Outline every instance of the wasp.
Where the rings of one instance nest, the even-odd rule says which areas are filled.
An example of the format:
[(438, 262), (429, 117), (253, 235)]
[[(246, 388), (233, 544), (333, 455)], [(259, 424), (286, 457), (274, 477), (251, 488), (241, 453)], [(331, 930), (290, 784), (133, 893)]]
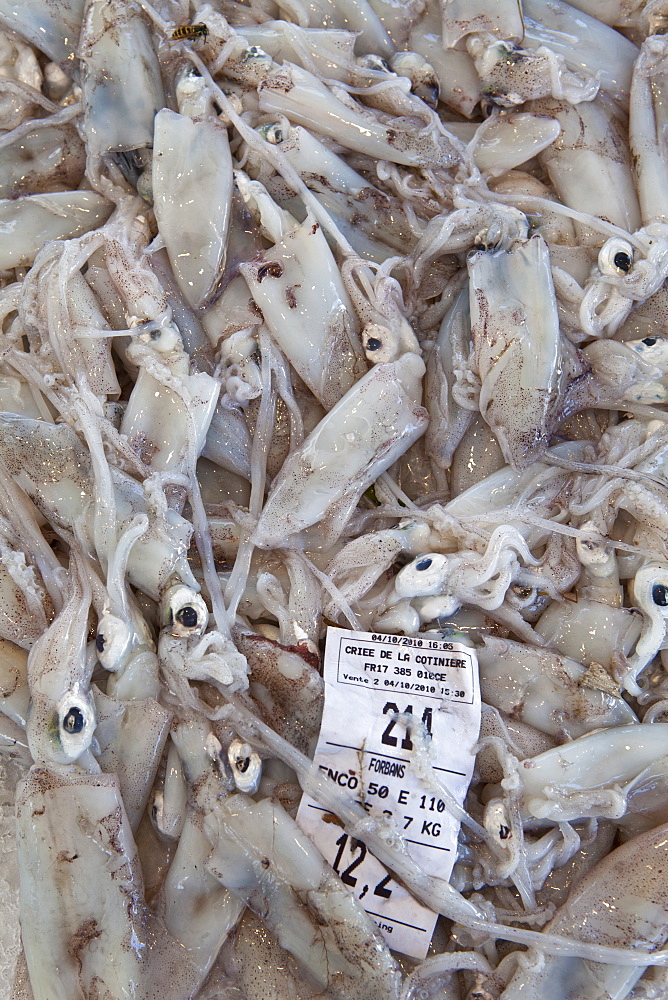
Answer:
[(196, 23), (189, 25), (184, 25), (176, 28), (172, 33), (171, 38), (175, 40), (196, 39), (200, 38), (205, 40), (208, 36), (209, 30), (205, 23)]

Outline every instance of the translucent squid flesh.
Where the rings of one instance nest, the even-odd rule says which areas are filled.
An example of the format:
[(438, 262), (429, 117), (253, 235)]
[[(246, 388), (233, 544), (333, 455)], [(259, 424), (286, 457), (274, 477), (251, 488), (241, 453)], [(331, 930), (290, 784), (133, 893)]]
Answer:
[(4, 715), (16, 722), (20, 726), (26, 727), (30, 695), (28, 686), (27, 663), (27, 653), (19, 647), (3, 638), (0, 642), (0, 695), (2, 699), (0, 703), (0, 709)]
[(563, 56), (571, 68), (599, 75), (601, 86), (624, 105), (628, 101), (634, 62), (638, 56), (637, 46), (618, 31), (612, 30), (598, 19), (598, 11), (592, 16), (568, 3), (540, 0), (527, 0), (523, 5), (524, 34), (523, 45), (532, 49), (544, 44)]
[(404, 452), (426, 429), (427, 415), (417, 400), (418, 381), (424, 370), (424, 363), (417, 355), (406, 354), (398, 362), (376, 365), (338, 402), (298, 449), (291, 454), (274, 482), (254, 535), (255, 544), (268, 547), (328, 517), (333, 531), (338, 532), (336, 527), (368, 486)]
[(14, 138), (10, 132), (5, 142), (0, 145), (0, 198), (6, 198), (58, 190), (72, 191), (81, 181), (85, 167), (85, 148), (74, 127), (66, 125), (37, 126), (26, 135)]
[[(84, 127), (89, 147), (89, 155), (96, 159), (111, 151), (129, 151), (153, 146), (153, 116), (166, 105), (157, 58), (146, 22), (136, 10), (117, 0), (94, 0), (87, 4), (78, 53), (83, 67), (82, 92), (85, 112)], [(114, 25), (114, 31), (107, 30), (110, 23)]]
[[(282, 809), (266, 800), (260, 803), (235, 795), (226, 800), (205, 823), (205, 831), (215, 845), (206, 867), (235, 894), (246, 901), (252, 909), (259, 908), (265, 920), (277, 935), (280, 944), (298, 959), (323, 989), (329, 987), (333, 996), (346, 1000), (356, 997), (362, 981), (366, 997), (385, 1000), (397, 996), (396, 966), (371, 921), (350, 894), (339, 888), (319, 854)], [(317, 926), (335, 914), (338, 933), (324, 933)], [(280, 920), (287, 913), (291, 914), (288, 921)], [(268, 894), (262, 883), (272, 886)], [(248, 834), (253, 830), (252, 845)]]
[[(575, 886), (568, 899), (545, 929), (545, 933), (565, 933), (613, 946), (649, 952), (662, 946), (668, 936), (668, 910), (663, 879), (655, 874), (657, 867), (661, 873), (666, 851), (668, 827), (664, 825), (640, 836), (618, 848), (601, 861)], [(501, 995), (502, 1000), (517, 1000), (532, 993), (547, 1000), (567, 997), (580, 1000), (599, 1000), (602, 996), (623, 999), (642, 973), (642, 969), (596, 963), (575, 958), (554, 956), (547, 959), (539, 972), (531, 969), (518, 971)]]
[(71, 569), (70, 592), (66, 603), (49, 628), (32, 647), (27, 661), (27, 672), (31, 695), (30, 706), (27, 722), (27, 735), (34, 761), (49, 765), (69, 764), (86, 754), (92, 742), (96, 724), (94, 703), (89, 690), (90, 680), (93, 664), (86, 655), (86, 642), (91, 595), (85, 580), (81, 578), (73, 565)]
[(163, 108), (155, 117), (152, 188), (154, 209), (160, 233), (163, 237), (174, 273), (180, 288), (190, 305), (196, 308), (206, 304), (216, 289), (223, 266), (230, 215), (232, 188), (232, 163), (226, 129), (213, 119), (195, 121), (186, 115), (180, 115)]
[(471, 33), (480, 33), (493, 35), (504, 40), (518, 42), (522, 40), (524, 31), (520, 6), (515, 0), (503, 0), (499, 3), (484, 3), (476, 4), (477, 10), (473, 16), (468, 4), (459, 0), (440, 0), (443, 20), (443, 43), (446, 48), (453, 47), (464, 37)]
[(54, 3), (49, 0), (37, 0), (21, 10), (10, 0), (4, 0), (0, 6), (0, 22), (4, 25), (29, 41), (56, 62), (61, 62), (72, 58), (76, 49), (81, 26), (85, 0), (58, 0)]
[(415, 132), (415, 120), (389, 117), (386, 123), (369, 111), (356, 108), (344, 103), (313, 75), (297, 66), (288, 63), (264, 80), (260, 88), (260, 106), (262, 111), (285, 114), (291, 122), (312, 128), (320, 134), (334, 139), (351, 149), (407, 165), (432, 165), (452, 162), (454, 151), (452, 145), (444, 135), (435, 136), (428, 126)]
[(478, 370), (481, 377), (480, 412), (495, 433), (507, 461), (516, 468), (523, 469), (539, 458), (547, 445), (557, 406), (561, 415), (558, 366), (560, 339), (556, 301), (552, 283), (548, 247), (540, 236), (533, 236), (530, 240), (509, 250), (475, 251), (468, 260), (471, 326)]
[(4, 269), (32, 263), (46, 241), (76, 237), (95, 229), (107, 219), (113, 207), (103, 196), (91, 191), (56, 191), (51, 193), (28, 195), (15, 199), (3, 199), (0, 203), (0, 224), (3, 234), (2, 247), (0, 251), (0, 268)]
[[(17, 800), (17, 821), (22, 904), (22, 934), (34, 1000), (69, 1000), (87, 997), (96, 989), (111, 997), (149, 997), (158, 994), (173, 1000), (191, 995), (204, 976), (178, 945), (145, 909), (140, 865), (115, 775), (56, 774), (48, 769), (34, 767), (19, 789)], [(155, 953), (149, 964), (144, 957), (148, 950)]]
[[(92, 532), (94, 516), (91, 485), (92, 474), (89, 456), (72, 430), (65, 425), (54, 425), (4, 414), (1, 421), (2, 429), (1, 457), (10, 473), (41, 510), (62, 527), (73, 528), (78, 518), (87, 519)], [(128, 571), (130, 581), (157, 601), (170, 578), (176, 575), (190, 582), (192, 578), (185, 557), (192, 529), (190, 524), (170, 509), (162, 525), (156, 517), (150, 530), (137, 540), (129, 556)], [(119, 470), (113, 470), (114, 493), (121, 517), (128, 520), (137, 513), (146, 513), (149, 504), (139, 483)], [(25, 461), (24, 450), (31, 458), (31, 463)]]
[(481, 671), (481, 691), (483, 699), (512, 717), (519, 718), (544, 732), (560, 737), (564, 734), (574, 738), (596, 728), (627, 724), (635, 721), (633, 712), (620, 696), (587, 687), (586, 671), (578, 662), (542, 649), (529, 649), (519, 643), (488, 637), (478, 654)]
[(634, 725), (615, 727), (584, 735), (567, 744), (541, 754), (522, 765), (520, 770), (523, 786), (523, 807), (525, 814), (540, 819), (548, 818), (571, 819), (592, 814), (615, 816), (623, 807), (619, 800), (619, 787), (628, 783), (657, 760), (668, 755), (668, 727), (665, 723), (645, 727), (641, 736)]
[(310, 215), (304, 222), (286, 234), (282, 241), (263, 254), (260, 260), (240, 265), (240, 270), (276, 341), (304, 381), (328, 410), (349, 390), (367, 369), (357, 328), (350, 320), (352, 307), (333, 257), (319, 224)]

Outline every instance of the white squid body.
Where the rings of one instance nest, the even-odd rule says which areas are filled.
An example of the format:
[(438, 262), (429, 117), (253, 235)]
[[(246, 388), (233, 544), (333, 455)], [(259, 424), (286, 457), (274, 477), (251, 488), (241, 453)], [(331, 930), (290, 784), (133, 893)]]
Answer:
[(523, 785), (522, 810), (523, 817), (561, 821), (590, 816), (620, 817), (626, 812), (622, 787), (634, 781), (659, 759), (668, 756), (668, 723), (646, 724), (637, 723), (593, 732), (521, 763), (519, 770)]
[[(55, 425), (5, 413), (0, 416), (0, 456), (10, 474), (34, 502), (40, 511), (57, 525), (71, 529), (80, 518), (89, 539), (94, 538), (95, 506), (95, 489), (90, 458), (74, 432), (66, 424)], [(134, 543), (128, 559), (128, 580), (157, 601), (169, 579), (175, 574), (194, 588), (199, 589), (189, 570), (186, 557), (193, 526), (170, 509), (163, 524), (154, 516), (149, 516), (149, 530)], [(112, 466), (111, 475), (120, 528), (137, 513), (147, 513), (148, 503), (141, 484)]]
[(328, 516), (336, 536), (364, 490), (423, 434), (428, 420), (426, 411), (418, 404), (421, 378), (425, 370), (424, 363), (416, 354), (406, 354), (396, 362), (377, 365), (354, 386), (321, 421), (300, 447), (290, 455), (275, 479), (252, 540), (262, 547), (284, 546), (292, 536)]
[(5, 133), (0, 148), (0, 198), (10, 197), (26, 192), (37, 193), (57, 187), (72, 191), (78, 187), (85, 169), (85, 150), (74, 126), (65, 124), (61, 126), (54, 125), (34, 128), (27, 134), (13, 138), (11, 133)]
[(94, 687), (96, 715), (95, 736), (100, 748), (97, 759), (103, 771), (117, 775), (124, 805), (132, 831), (136, 832), (148, 801), (169, 732), (171, 713), (162, 708), (154, 698), (148, 698), (124, 702), (107, 696)]
[(155, 117), (153, 168), (153, 193), (155, 214), (178, 285), (190, 305), (195, 309), (205, 305), (215, 290), (224, 261), (229, 224), (233, 181), (232, 164), (227, 131), (222, 123), (213, 118), (196, 120), (163, 108)]
[[(334, 28), (306, 28), (291, 22), (280, 20), (268, 20), (260, 24), (244, 25), (243, 37), (252, 46), (257, 46), (278, 62), (288, 61), (300, 64), (306, 51), (317, 74), (335, 79), (348, 80), (351, 67), (354, 62), (354, 51), (356, 36), (353, 31)], [(319, 15), (322, 20), (322, 8)]]
[(466, 36), (471, 33), (488, 33), (502, 40), (521, 42), (524, 32), (520, 3), (516, 0), (483, 0), (472, 5), (468, 0), (442, 0), (441, 5), (443, 21), (443, 46), (447, 48), (454, 47)]
[(26, 4), (17, 5), (13, 0), (0, 0), (0, 24), (24, 38), (55, 61), (59, 63), (73, 58), (79, 37), (85, 0), (31, 0)]
[(338, 99), (335, 93), (311, 73), (293, 64), (286, 63), (266, 78), (259, 87), (260, 111), (284, 114), (293, 122), (315, 130), (319, 134), (333, 139), (350, 149), (393, 162), (410, 166), (434, 166), (447, 167), (456, 160), (455, 149), (444, 136), (435, 136), (432, 127), (416, 130), (414, 118), (386, 116), (386, 123), (361, 105), (356, 108)]
[(40, 395), (38, 390), (33, 391), (29, 383), (13, 376), (1, 374), (0, 379), (0, 410), (6, 411), (38, 419), (42, 417), (43, 412), (38, 402)]
[(79, 51), (82, 67), (82, 88), (84, 108), (84, 128), (89, 154), (94, 160), (111, 151), (125, 151), (150, 147), (153, 142), (153, 126), (155, 114), (166, 105), (157, 56), (153, 47), (149, 27), (138, 9), (128, 5), (122, 0), (87, 0)]
[[(330, 190), (355, 195), (369, 186), (367, 180), (307, 129), (297, 125), (290, 128), (285, 137), (281, 128), (281, 141), (277, 144), (288, 160), (303, 177), (307, 177), (318, 192)], [(322, 183), (317, 183), (319, 177)]]
[(243, 412), (226, 398), (222, 397), (217, 402), (202, 450), (202, 455), (221, 468), (238, 475), (250, 481), (251, 477), (250, 457), (252, 444), (249, 430)]
[(643, 224), (647, 225), (655, 221), (668, 222), (668, 197), (666, 188), (668, 177), (665, 159), (665, 103), (666, 71), (668, 67), (668, 50), (665, 37), (661, 34), (654, 34), (645, 39), (634, 68), (631, 96), (629, 128), (629, 141), (636, 163), (637, 184)]
[(217, 403), (221, 383), (205, 372), (188, 373), (188, 357), (181, 351), (179, 356), (165, 361), (165, 376), (174, 375), (178, 380), (184, 395), (165, 384), (144, 368), (140, 368), (121, 422), (121, 432), (127, 436), (131, 445), (149, 466), (157, 470), (175, 469), (187, 454), (190, 436), (196, 456), (202, 452)]
[(441, 15), (438, 2), (430, 0), (426, 11), (413, 26), (409, 38), (409, 47), (424, 57), (435, 71), (438, 80), (440, 100), (469, 119), (472, 115), (481, 97), (481, 84), (472, 59), (466, 51), (444, 48), (441, 31)]
[(303, 965), (324, 991), (328, 986), (336, 1000), (355, 1000), (363, 993), (365, 1000), (390, 1000), (397, 997), (398, 971), (394, 961), (371, 920), (331, 871), (321, 855), (280, 806), (267, 799), (257, 803), (245, 795), (236, 794), (220, 802), (204, 823), (204, 832), (214, 845), (206, 868), (237, 896), (248, 904), (277, 936), (280, 944)]
[[(105, 317), (95, 294), (83, 276), (77, 271), (69, 276), (67, 299), (64, 303), (60, 298), (60, 277), (57, 266), (48, 271), (49, 289), (47, 293), (54, 307), (54, 313), (59, 306), (62, 327), (68, 340), (70, 335), (68, 327), (70, 323), (74, 326), (102, 329), (109, 329), (109, 325)], [(111, 352), (111, 339), (77, 337), (74, 347), (70, 347), (74, 362), (82, 366), (86, 374), (91, 391), (98, 396), (107, 395), (116, 399), (120, 394), (120, 389), (114, 368)]]
[[(665, 874), (668, 857), (668, 825), (663, 825), (637, 837), (606, 856), (574, 887), (568, 899), (545, 929), (545, 934), (554, 933), (605, 946), (652, 952), (663, 945), (668, 935), (668, 895)], [(501, 995), (501, 1000), (524, 1000), (530, 996), (546, 1000), (623, 1000), (645, 969), (641, 967), (605, 965), (573, 957), (545, 955), (540, 971), (520, 969)]]
[(239, 266), (274, 338), (300, 376), (326, 409), (330, 409), (367, 370), (352, 305), (341, 279), (339, 269), (320, 226), (309, 214), (303, 223), (290, 231), (259, 259)]
[[(540, 161), (546, 168), (559, 197), (569, 207), (607, 220), (629, 232), (633, 232), (640, 227), (640, 212), (631, 165), (626, 135), (619, 122), (604, 104), (594, 101), (583, 102), (576, 106), (556, 99), (543, 99), (532, 105), (532, 110), (549, 115), (558, 120), (563, 130), (559, 139), (540, 155)], [(584, 232), (581, 225), (576, 224), (581, 242), (597, 244), (599, 237), (590, 231)]]
[(24, 553), (0, 543), (0, 637), (27, 649), (36, 642), (46, 629), (53, 610), (51, 603), (45, 596), (40, 586), (33, 567), (27, 564)]
[(111, 213), (113, 206), (107, 199), (92, 191), (60, 191), (44, 194), (27, 195), (16, 199), (0, 199), (0, 228), (2, 235), (0, 246), (0, 270), (31, 264), (46, 242), (67, 239), (79, 236), (99, 227), (105, 222)]
[(30, 695), (28, 686), (27, 671), (27, 653), (21, 648), (6, 640), (0, 639), (0, 711), (9, 718), (20, 726), (25, 727), (27, 719)]
[(361, 46), (360, 51), (377, 53), (388, 58), (394, 50), (394, 46), (383, 24), (379, 18), (374, 5), (365, 0), (327, 0), (324, 4), (315, 0), (307, 0), (303, 8), (310, 13), (310, 23), (327, 27), (346, 28), (359, 33), (357, 43)]
[[(485, 477), (450, 501), (444, 508), (447, 513), (459, 518), (481, 514), (491, 514), (499, 511), (499, 524), (514, 524), (511, 508), (523, 502), (528, 503), (535, 502), (541, 510), (548, 510), (555, 496), (564, 487), (566, 473), (552, 471), (553, 479), (549, 478), (550, 468), (546, 463), (537, 462), (520, 472), (508, 465)], [(583, 461), (586, 455), (584, 442), (565, 442), (550, 449), (547, 454), (575, 461)], [(525, 524), (523, 533), (528, 534), (529, 530)], [(515, 526), (522, 527), (520, 520)], [(489, 520), (489, 524), (497, 524)]]
[(190, 808), (187, 813), (174, 856), (162, 890), (163, 915), (167, 928), (187, 949), (193, 961), (207, 972), (215, 960), (221, 946), (240, 918), (246, 904), (221, 884), (219, 880), (207, 870), (207, 861), (211, 853), (211, 844), (202, 831), (202, 816)]
[[(350, 81), (350, 72), (356, 68), (354, 51), (356, 44), (360, 52), (371, 52), (389, 60), (395, 47), (388, 33), (384, 5), (371, 4), (364, 0), (324, 0), (323, 4), (314, 0), (307, 0), (303, 7), (309, 13), (308, 22), (314, 27), (302, 27), (301, 18), (299, 25), (283, 21), (269, 21), (244, 27), (243, 37), (251, 44), (259, 46), (277, 60), (299, 62), (306, 49), (320, 75)], [(329, 68), (329, 73), (324, 71), (325, 66)], [(378, 17), (383, 13), (383, 21)]]
[(155, 1000), (179, 1000), (194, 995), (203, 977), (182, 948), (146, 910), (143, 900), (143, 882), (136, 849), (115, 775), (56, 774), (45, 768), (33, 767), (27, 779), (19, 785), (16, 798), (22, 935), (34, 1000), (88, 1000), (94, 996), (118, 1000)]
[(585, 669), (577, 662), (548, 650), (543, 650), (508, 640), (486, 637), (484, 646), (477, 650), (481, 674), (481, 694), (484, 701), (512, 717), (526, 722), (549, 735), (575, 738), (596, 728), (624, 725), (636, 721), (633, 711), (622, 698), (582, 686)]
[(480, 395), (480, 412), (495, 434), (507, 461), (517, 469), (525, 468), (542, 455), (547, 446), (560, 394), (560, 341), (559, 322), (547, 244), (537, 235), (507, 251), (476, 251), (468, 260), (471, 325), (477, 365), (482, 384)]
[[(67, 601), (53, 622), (30, 650), (27, 663), (27, 674), (30, 691), (30, 705), (27, 723), (27, 736), (33, 760), (51, 765), (70, 764), (88, 751), (93, 738), (95, 726), (95, 710), (89, 687), (93, 664), (86, 654), (86, 643), (91, 595), (85, 581), (80, 578), (77, 567), (72, 560), (70, 564), (69, 592)], [(68, 717), (75, 719), (74, 729), (69, 730), (67, 724)]]
[(469, 298), (468, 289), (464, 287), (443, 319), (435, 344), (427, 359), (425, 381), (425, 404), (430, 414), (430, 422), (425, 435), (425, 446), (427, 454), (437, 465), (444, 469), (449, 468), (457, 445), (474, 417), (474, 412), (461, 407), (453, 396), (454, 373), (453, 368), (468, 356), (471, 341)]
[[(475, 141), (473, 148), (473, 155), (476, 166), (489, 178), (499, 177), (511, 170), (522, 165), (552, 144), (560, 135), (561, 127), (558, 121), (545, 115), (540, 115), (523, 112), (517, 112), (489, 118), (482, 125), (462, 124), (465, 130), (474, 129)], [(448, 123), (448, 128), (465, 141), (467, 136), (460, 134), (461, 125)]]
[(571, 69), (583, 71), (591, 76), (599, 75), (601, 89), (607, 91), (622, 105), (627, 105), (634, 63), (639, 53), (638, 48), (621, 33), (598, 20), (599, 12), (592, 16), (561, 0), (523, 0), (524, 37), (523, 45), (533, 51), (543, 44), (562, 56)]
[(603, 665), (607, 670), (611, 667), (617, 652), (627, 655), (640, 635), (642, 624), (641, 616), (626, 608), (616, 607), (596, 601), (581, 598), (576, 602), (552, 602), (543, 613), (535, 626), (535, 631), (545, 639), (546, 644), (558, 650), (561, 654), (587, 666), (593, 661)]

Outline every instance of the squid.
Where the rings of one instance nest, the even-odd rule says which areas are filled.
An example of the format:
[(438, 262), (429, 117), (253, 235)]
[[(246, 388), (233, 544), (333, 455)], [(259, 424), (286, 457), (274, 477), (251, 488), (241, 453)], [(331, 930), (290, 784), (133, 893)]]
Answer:
[[(232, 163), (227, 132), (224, 126), (213, 117), (196, 120), (163, 107), (156, 116), (153, 148), (152, 195), (159, 231), (164, 241), (177, 282), (187, 301), (194, 308), (205, 306), (216, 292), (224, 262), (230, 216), (232, 189)], [(202, 205), (202, 213), (197, 215), (196, 204)]]
[[(63, 528), (72, 529), (81, 517), (92, 535), (95, 514), (92, 487), (92, 470), (89, 457), (76, 435), (69, 427), (4, 414), (2, 420), (2, 459), (19, 486), (33, 499), (39, 509), (50, 516)], [(197, 592), (199, 588), (188, 567), (185, 556), (192, 529), (188, 523), (172, 510), (155, 515), (148, 531), (136, 542), (128, 559), (128, 574), (131, 581), (155, 599), (159, 599), (174, 577), (185, 582)], [(140, 484), (126, 474), (114, 469), (111, 474), (116, 504), (129, 520), (137, 513), (146, 513), (150, 510), (148, 500)], [(31, 461), (26, 463), (25, 454), (31, 455)]]
[(87, 0), (78, 51), (82, 66), (82, 93), (84, 108), (84, 131), (92, 164), (96, 164), (102, 156), (112, 152), (126, 153), (152, 146), (154, 116), (165, 105), (165, 101), (157, 56), (153, 46), (148, 26), (141, 13), (117, 0)]
[(507, 249), (474, 251), (468, 260), (471, 327), (478, 371), (481, 379), (480, 412), (495, 433), (507, 461), (518, 469), (524, 469), (543, 454), (556, 421), (563, 419), (566, 383), (576, 386), (586, 371), (576, 358), (571, 365), (560, 365), (560, 338), (556, 301), (550, 268), (548, 247), (540, 236), (533, 236), (528, 241)]
[(94, 773), (100, 769), (91, 752), (96, 723), (95, 706), (89, 689), (93, 664), (87, 655), (86, 644), (91, 597), (91, 592), (84, 574), (73, 557), (69, 570), (70, 584), (66, 602), (53, 622), (31, 649), (27, 664), (27, 674), (30, 687), (30, 704), (26, 727), (29, 747), (34, 760), (52, 768), (80, 761), (82, 766)]
[[(665, 855), (667, 826), (663, 825), (630, 841), (605, 857), (581, 880), (546, 928), (546, 933), (567, 933), (618, 948), (632, 948), (649, 954), (663, 945), (668, 935), (667, 910), (661, 880), (646, 877), (648, 856), (659, 865)], [(625, 997), (642, 974), (642, 968), (620, 965), (603, 965), (568, 956), (551, 956), (538, 968), (520, 968), (501, 995), (502, 1000), (512, 1000), (532, 994), (551, 1000), (569, 995), (591, 1000), (602, 996)], [(606, 906), (599, 906), (601, 899), (606, 900)]]
[(327, 531), (334, 537), (340, 533), (343, 522), (366, 488), (424, 432), (427, 422), (426, 412), (417, 402), (418, 381), (424, 371), (424, 364), (418, 356), (408, 353), (396, 362), (377, 365), (339, 401), (306, 439), (301, 447), (291, 454), (273, 485), (254, 534), (254, 543), (261, 546), (284, 545), (290, 537), (327, 517)]

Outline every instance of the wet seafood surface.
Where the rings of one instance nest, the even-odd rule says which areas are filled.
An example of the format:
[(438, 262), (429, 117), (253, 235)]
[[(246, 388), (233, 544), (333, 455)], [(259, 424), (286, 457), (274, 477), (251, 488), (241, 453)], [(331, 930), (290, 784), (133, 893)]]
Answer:
[[(106, 0), (0, 0), (0, 848), (3, 852), (0, 1000), (666, 1000), (668, 996), (668, 374), (668, 7), (660, 0)], [(360, 659), (349, 709), (322, 714), (329, 683), (326, 638)], [(393, 812), (389, 778), (404, 779), (421, 819)], [(362, 737), (364, 712), (377, 715), (387, 754), (373, 758)], [(342, 772), (318, 762), (323, 743), (358, 754)], [(450, 837), (447, 864), (413, 838), (420, 824), (425, 838)], [(328, 846), (303, 819), (306, 802), (327, 828)], [(439, 670), (469, 670), (453, 694)], [(388, 699), (365, 697), (383, 681)], [(410, 946), (402, 925), (423, 935)]]

